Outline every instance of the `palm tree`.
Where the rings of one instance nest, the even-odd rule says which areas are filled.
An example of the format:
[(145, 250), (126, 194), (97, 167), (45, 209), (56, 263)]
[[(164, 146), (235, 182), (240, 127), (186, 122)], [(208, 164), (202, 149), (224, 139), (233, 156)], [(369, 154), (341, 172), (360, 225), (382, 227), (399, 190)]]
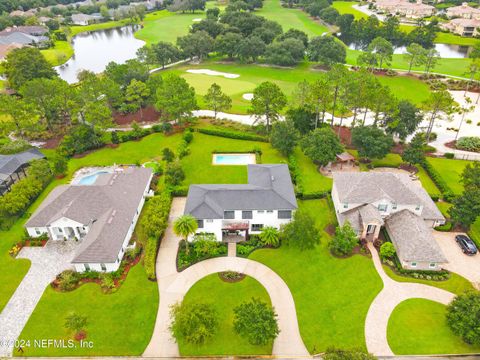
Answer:
[(189, 253), (188, 240), (188, 236), (195, 233), (198, 227), (198, 224), (196, 218), (190, 215), (183, 215), (178, 218), (174, 221), (173, 228), (174, 233), (178, 236), (182, 237), (185, 241), (186, 251), (187, 255)]
[(264, 227), (259, 235), (260, 238), (263, 244), (269, 246), (275, 247), (279, 246), (280, 242), (279, 237), (279, 232), (275, 227), (267, 226), (268, 227)]

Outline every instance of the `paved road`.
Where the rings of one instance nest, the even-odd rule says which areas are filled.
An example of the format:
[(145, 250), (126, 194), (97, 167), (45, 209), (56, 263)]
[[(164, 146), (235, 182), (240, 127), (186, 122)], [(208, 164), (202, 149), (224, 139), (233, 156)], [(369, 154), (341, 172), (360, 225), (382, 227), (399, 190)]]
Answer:
[[(45, 247), (31, 247), (23, 248), (17, 257), (31, 260), (31, 266), (28, 272), (3, 310), (0, 314), (0, 340), (13, 341), (18, 338), (31, 315), (43, 294), (46, 287), (55, 279), (56, 275), (67, 269), (72, 268), (71, 261), (75, 244), (72, 242), (55, 242), (49, 241)], [(12, 356), (13, 344), (8, 346), (0, 346), (0, 356)]]
[(369, 250), (372, 254), (373, 261), (376, 269), (383, 281), (384, 287), (374, 300), (371, 305), (367, 314), (365, 325), (365, 333), (367, 349), (371, 353), (378, 356), (392, 356), (394, 355), (388, 344), (387, 335), (387, 326), (390, 315), (397, 305), (406, 300), (412, 298), (421, 298), (436, 301), (446, 305), (452, 301), (455, 296), (454, 294), (444, 290), (430, 286), (413, 283), (405, 283), (397, 282), (390, 278), (383, 270), (380, 259), (377, 252), (372, 243), (368, 243)]
[(179, 239), (173, 232), (172, 221), (183, 213), (185, 198), (174, 198), (168, 226), (157, 257), (157, 275), (160, 297), (160, 302), (153, 336), (143, 355), (147, 357), (175, 357), (179, 356), (178, 346), (172, 337), (168, 329), (171, 321), (169, 312), (171, 305), (181, 301), (192, 285), (209, 274), (230, 270), (246, 274), (258, 280), (265, 288), (269, 294), (272, 303), (278, 315), (280, 333), (274, 343), (272, 352), (276, 356), (290, 356), (308, 357), (309, 354), (302, 340), (298, 326), (294, 301), (290, 291), (285, 283), (278, 275), (265, 265), (248, 259), (233, 257), (223, 257), (211, 259), (198, 263), (179, 273), (177, 272), (175, 262)]

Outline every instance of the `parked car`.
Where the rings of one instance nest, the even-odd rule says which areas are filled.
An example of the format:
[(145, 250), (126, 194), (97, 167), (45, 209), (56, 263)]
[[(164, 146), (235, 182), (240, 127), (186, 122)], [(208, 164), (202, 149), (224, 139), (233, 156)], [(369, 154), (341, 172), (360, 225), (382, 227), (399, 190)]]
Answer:
[(463, 252), (464, 253), (468, 255), (473, 255), (477, 254), (478, 250), (475, 244), (468, 236), (464, 235), (458, 235), (454, 238), (459, 245)]

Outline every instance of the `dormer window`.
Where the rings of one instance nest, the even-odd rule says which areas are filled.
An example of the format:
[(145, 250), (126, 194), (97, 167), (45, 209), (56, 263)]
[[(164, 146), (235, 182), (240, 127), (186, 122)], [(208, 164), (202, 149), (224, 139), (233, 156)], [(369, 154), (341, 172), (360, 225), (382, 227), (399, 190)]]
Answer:
[(343, 209), (344, 207), (345, 209), (348, 208), (348, 203), (344, 203), (343, 205)]
[(382, 212), (383, 212), (387, 211), (388, 205), (386, 204), (379, 204), (378, 206), (378, 210)]
[(417, 211), (420, 210), (420, 205), (416, 205), (415, 211), (416, 209)]
[(397, 204), (395, 203), (392, 204), (392, 209), (395, 210), (397, 209)]

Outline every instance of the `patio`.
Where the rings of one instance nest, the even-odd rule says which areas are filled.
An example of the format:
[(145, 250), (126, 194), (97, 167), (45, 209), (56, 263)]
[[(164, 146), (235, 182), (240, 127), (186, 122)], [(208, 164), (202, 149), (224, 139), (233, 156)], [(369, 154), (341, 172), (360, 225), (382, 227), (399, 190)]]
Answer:
[(222, 226), (222, 241), (228, 243), (233, 242), (231, 243), (236, 243), (248, 240), (249, 223), (247, 222), (223, 221)]

